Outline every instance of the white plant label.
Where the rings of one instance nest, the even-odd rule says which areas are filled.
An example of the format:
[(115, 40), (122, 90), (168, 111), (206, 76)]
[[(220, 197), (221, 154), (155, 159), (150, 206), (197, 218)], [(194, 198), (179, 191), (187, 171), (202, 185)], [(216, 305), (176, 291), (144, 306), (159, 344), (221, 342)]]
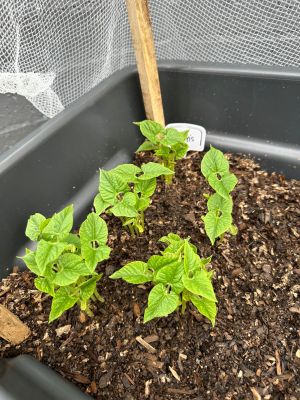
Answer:
[(204, 127), (197, 125), (193, 124), (181, 123), (171, 123), (166, 126), (166, 128), (174, 128), (178, 130), (178, 131), (182, 131), (189, 130), (189, 134), (187, 139), (187, 143), (189, 147), (189, 151), (203, 151), (205, 146), (206, 131)]

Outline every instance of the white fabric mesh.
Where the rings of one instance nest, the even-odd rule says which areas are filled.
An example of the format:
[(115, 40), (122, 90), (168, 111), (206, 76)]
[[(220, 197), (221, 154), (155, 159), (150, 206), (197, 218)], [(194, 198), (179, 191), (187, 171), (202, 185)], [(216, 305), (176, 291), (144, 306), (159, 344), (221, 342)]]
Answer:
[[(104, 79), (118, 70), (135, 63), (127, 17), (125, 0), (0, 0), (0, 93), (16, 93), (24, 96), (33, 103), (36, 108), (49, 117), (53, 116)], [(183, 60), (299, 67), (300, 63), (300, 0), (150, 0), (151, 15), (155, 36), (157, 55), (159, 59), (170, 60)]]

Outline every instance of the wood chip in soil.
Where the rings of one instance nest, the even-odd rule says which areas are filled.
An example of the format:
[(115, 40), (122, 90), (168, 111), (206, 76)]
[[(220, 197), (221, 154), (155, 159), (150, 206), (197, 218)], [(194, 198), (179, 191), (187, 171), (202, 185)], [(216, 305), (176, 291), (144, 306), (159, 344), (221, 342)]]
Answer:
[[(51, 299), (35, 290), (32, 275), (29, 271), (13, 273), (1, 282), (0, 303), (7, 307), (31, 328), (32, 336), (21, 345), (13, 346), (0, 339), (0, 357), (13, 357), (20, 354), (30, 354), (52, 368), (96, 399), (221, 399), (284, 399), (295, 400), (300, 398), (300, 329), (299, 325), (300, 293), (300, 181), (288, 180), (278, 174), (266, 174), (253, 160), (237, 155), (228, 155), (232, 170), (240, 180), (234, 192), (234, 221), (239, 230), (237, 236), (226, 235), (224, 241), (212, 248), (204, 232), (201, 216), (206, 212), (204, 193), (211, 192), (199, 170), (201, 154), (193, 153), (178, 163), (174, 184), (167, 188), (160, 183), (151, 205), (146, 213), (146, 233), (138, 238), (131, 238), (122, 228), (120, 222), (115, 217), (106, 217), (110, 232), (109, 245), (113, 248), (110, 259), (98, 266), (105, 276), (99, 283), (98, 289), (106, 301), (105, 305), (98, 303), (93, 305), (94, 318), (84, 318), (77, 308), (68, 311), (60, 319), (49, 325), (47, 321)], [(177, 312), (167, 317), (143, 325), (142, 317), (150, 287), (146, 284), (140, 287), (109, 279), (108, 275), (128, 262), (135, 260), (146, 260), (153, 254), (157, 254), (164, 247), (157, 239), (171, 231), (185, 237), (189, 236), (203, 258), (213, 254), (212, 267), (215, 271), (214, 286), (219, 302), (215, 329), (190, 306), (184, 316)], [(150, 346), (139, 344), (136, 337), (156, 340), (147, 342)], [(137, 163), (148, 160), (139, 156)]]

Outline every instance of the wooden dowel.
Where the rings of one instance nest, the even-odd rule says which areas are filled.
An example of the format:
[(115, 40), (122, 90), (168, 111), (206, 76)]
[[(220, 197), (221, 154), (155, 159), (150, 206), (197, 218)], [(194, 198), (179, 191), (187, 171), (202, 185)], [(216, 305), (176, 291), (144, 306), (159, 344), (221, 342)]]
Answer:
[(135, 52), (144, 105), (147, 118), (165, 125), (164, 115), (161, 94), (155, 51), (153, 35), (147, 0), (126, 0), (129, 20)]

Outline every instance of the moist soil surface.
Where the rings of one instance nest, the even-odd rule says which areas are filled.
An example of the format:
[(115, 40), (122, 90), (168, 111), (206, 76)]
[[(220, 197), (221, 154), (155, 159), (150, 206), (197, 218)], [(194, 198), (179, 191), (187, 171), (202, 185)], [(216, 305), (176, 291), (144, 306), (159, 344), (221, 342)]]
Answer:
[[(109, 244), (112, 248), (111, 258), (97, 267), (105, 274), (97, 288), (106, 302), (93, 305), (94, 318), (87, 317), (75, 307), (49, 326), (47, 321), (50, 308), (50, 298), (34, 289), (32, 274), (28, 271), (13, 273), (1, 282), (0, 301), (30, 327), (33, 335), (20, 346), (13, 346), (0, 339), (0, 357), (13, 357), (20, 354), (30, 354), (59, 373), (96, 399), (255, 399), (300, 399), (300, 344), (299, 340), (300, 288), (300, 181), (289, 181), (279, 174), (267, 174), (253, 161), (242, 156), (228, 155), (232, 170), (240, 180), (234, 192), (234, 221), (238, 228), (237, 236), (226, 235), (223, 241), (212, 247), (204, 231), (201, 217), (206, 211), (204, 193), (209, 193), (209, 188), (199, 170), (201, 154), (192, 153), (177, 164), (175, 182), (167, 188), (160, 182), (146, 215), (146, 231), (138, 238), (131, 238), (115, 217), (106, 217), (110, 230)], [(214, 286), (218, 300), (218, 313), (214, 330), (206, 319), (198, 314), (194, 306), (189, 306), (184, 316), (178, 311), (169, 316), (143, 324), (142, 319), (150, 287), (146, 285), (135, 286), (119, 280), (109, 280), (108, 275), (132, 260), (146, 260), (153, 254), (157, 254), (165, 246), (157, 240), (171, 231), (183, 237), (190, 236), (200, 255), (206, 257), (212, 254), (211, 268), (215, 271)]]

